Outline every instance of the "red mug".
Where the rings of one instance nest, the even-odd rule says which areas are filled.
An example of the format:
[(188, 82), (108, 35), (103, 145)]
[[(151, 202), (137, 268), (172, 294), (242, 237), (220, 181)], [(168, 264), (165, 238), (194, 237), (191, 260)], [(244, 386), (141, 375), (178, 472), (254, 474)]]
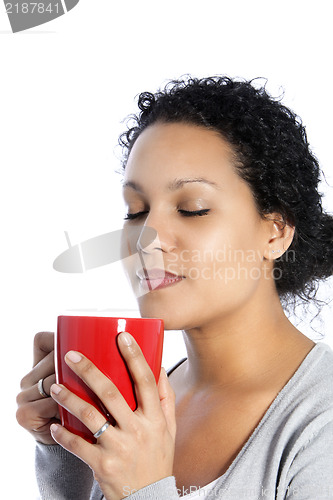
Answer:
[[(124, 331), (129, 332), (134, 338), (140, 347), (149, 366), (158, 382), (161, 367), (164, 331), (163, 320), (151, 318), (95, 317), (80, 316), (59, 316), (55, 344), (55, 361), (56, 381), (66, 387), (81, 398), (94, 406), (105, 416), (106, 420), (112, 420), (102, 402), (67, 365), (64, 360), (65, 354), (71, 350), (79, 351), (94, 363), (117, 387), (133, 411), (137, 408), (137, 404), (133, 381), (118, 348), (117, 341), (118, 334)], [(82, 422), (59, 405), (60, 416), (62, 423), (68, 430), (82, 437), (92, 443), (97, 442), (92, 434)]]

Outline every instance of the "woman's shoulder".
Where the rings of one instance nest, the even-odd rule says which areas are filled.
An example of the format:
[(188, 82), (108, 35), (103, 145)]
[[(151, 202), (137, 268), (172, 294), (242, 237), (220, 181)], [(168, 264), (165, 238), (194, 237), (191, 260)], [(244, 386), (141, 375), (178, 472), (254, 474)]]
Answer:
[(323, 342), (317, 342), (305, 358), (295, 373), (277, 396), (270, 410), (278, 410), (278, 408), (284, 412), (288, 410), (289, 414), (293, 419), (297, 417), (297, 421), (305, 420), (309, 422), (321, 414), (324, 419), (333, 419), (333, 351), (330, 346)]
[(316, 359), (322, 359), (325, 364), (327, 364), (327, 369), (333, 371), (333, 350), (327, 343), (320, 341), (321, 342), (317, 342), (312, 350), (309, 354), (313, 351), (313, 358)]
[(323, 406), (333, 410), (333, 350), (329, 345), (323, 342), (318, 342), (309, 354), (309, 363), (304, 366), (304, 374), (307, 373), (306, 381), (305, 382), (309, 390), (314, 398), (320, 400)]
[(316, 387), (316, 390), (323, 390), (327, 391), (333, 395), (333, 350), (329, 345), (323, 342), (317, 342), (308, 354), (300, 366), (295, 375), (295, 387), (303, 382), (306, 385), (313, 388)]

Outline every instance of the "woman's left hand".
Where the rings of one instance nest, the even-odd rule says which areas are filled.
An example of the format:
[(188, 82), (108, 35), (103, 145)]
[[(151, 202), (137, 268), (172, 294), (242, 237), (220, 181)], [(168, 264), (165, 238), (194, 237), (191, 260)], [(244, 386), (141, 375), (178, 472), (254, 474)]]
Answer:
[[(96, 393), (116, 422), (114, 426), (110, 425), (97, 440), (97, 444), (91, 444), (59, 425), (52, 425), (51, 430), (54, 440), (70, 452), (76, 455), (90, 466), (107, 500), (119, 500), (130, 494), (133, 490), (137, 490), (172, 474), (173, 466), (176, 428), (175, 417), (175, 396), (164, 369), (162, 369), (158, 384), (139, 347), (131, 335), (122, 333), (118, 337), (118, 344), (134, 382), (138, 406), (134, 413), (116, 387), (105, 375), (101, 373), (91, 361), (81, 354), (73, 351), (66, 354), (66, 362), (73, 371)], [(51, 388), (51, 394), (54, 400), (82, 421), (93, 434), (105, 424), (105, 418), (98, 410), (75, 395), (63, 386), (54, 384)], [(125, 339), (129, 339), (129, 346)]]

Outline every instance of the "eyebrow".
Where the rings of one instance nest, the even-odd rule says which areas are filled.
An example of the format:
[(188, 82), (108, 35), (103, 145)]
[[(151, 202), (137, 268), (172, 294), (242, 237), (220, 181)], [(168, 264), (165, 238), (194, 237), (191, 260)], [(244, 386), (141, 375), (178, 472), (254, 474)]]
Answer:
[[(167, 189), (170, 191), (174, 191), (180, 189), (185, 185), (191, 183), (200, 183), (207, 184), (216, 188), (217, 189), (219, 189), (219, 186), (214, 182), (204, 178), (186, 178), (182, 179), (176, 179), (170, 183), (168, 184)], [(144, 191), (142, 187), (136, 182), (132, 181), (126, 181), (123, 185), (124, 189), (128, 187), (134, 189), (134, 190), (142, 193)]]

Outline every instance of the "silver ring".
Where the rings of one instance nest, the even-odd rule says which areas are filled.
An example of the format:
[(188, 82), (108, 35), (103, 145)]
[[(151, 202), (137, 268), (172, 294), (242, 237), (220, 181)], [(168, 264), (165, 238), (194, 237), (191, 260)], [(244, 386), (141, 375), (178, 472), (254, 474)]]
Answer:
[(40, 394), (43, 398), (47, 398), (51, 396), (47, 394), (44, 389), (43, 384), (44, 379), (42, 377), (38, 382), (37, 387)]
[(93, 435), (96, 439), (102, 435), (107, 429), (111, 424), (109, 421), (106, 421), (102, 427)]

